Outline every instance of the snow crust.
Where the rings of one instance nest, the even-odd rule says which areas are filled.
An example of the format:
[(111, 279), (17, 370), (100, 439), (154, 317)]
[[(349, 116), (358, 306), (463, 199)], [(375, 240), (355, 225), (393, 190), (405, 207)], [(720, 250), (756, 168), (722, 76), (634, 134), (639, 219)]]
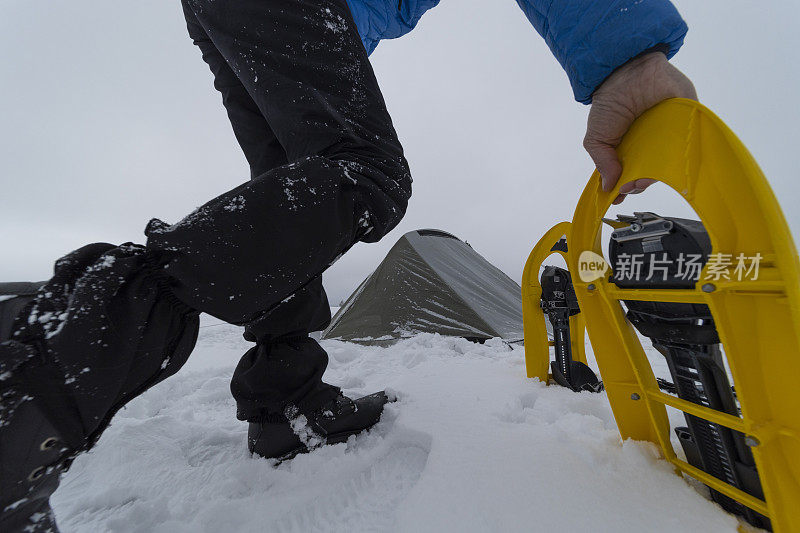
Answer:
[(395, 397), (376, 428), (343, 444), (325, 446), (280, 465), (250, 456), (246, 449), (247, 424), (237, 421), (228, 386), (234, 366), (250, 344), (241, 339), (241, 329), (204, 320), (197, 348), (184, 369), (122, 409), (93, 451), (78, 458), (51, 501), (63, 532), (129, 531), (133, 532), (380, 531), (505, 531), (735, 531), (739, 522), (675, 474), (648, 444), (621, 441), (605, 394), (575, 393), (525, 378), (522, 346), (510, 347), (496, 339), (481, 345), (425, 333), (390, 347), (362, 346), (335, 341), (322, 342), (331, 357), (325, 380), (341, 386), (348, 395), (358, 396), (386, 388)]

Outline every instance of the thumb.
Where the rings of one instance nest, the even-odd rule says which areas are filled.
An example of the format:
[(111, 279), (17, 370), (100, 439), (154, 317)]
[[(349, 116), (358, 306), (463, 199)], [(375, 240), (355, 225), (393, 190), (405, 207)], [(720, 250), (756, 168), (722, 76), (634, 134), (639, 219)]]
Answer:
[(596, 141), (592, 139), (585, 139), (584, 146), (594, 163), (601, 176), (603, 190), (607, 192), (613, 189), (620, 177), (622, 172), (622, 167), (618, 159), (615, 147), (605, 143)]

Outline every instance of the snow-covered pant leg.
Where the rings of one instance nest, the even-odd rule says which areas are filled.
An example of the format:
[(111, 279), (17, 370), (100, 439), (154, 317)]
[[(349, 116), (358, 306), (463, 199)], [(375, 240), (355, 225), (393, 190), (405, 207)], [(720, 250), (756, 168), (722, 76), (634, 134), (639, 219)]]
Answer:
[[(288, 164), (287, 155), (258, 106), (198, 21), (187, 0), (181, 0), (189, 35), (202, 54), (214, 77), (214, 86), (220, 93), (236, 138), (249, 164), (253, 179), (275, 168)], [(320, 276), (305, 288), (292, 295), (290, 304), (282, 303), (272, 311), (255, 322), (248, 325), (246, 336), (249, 340), (260, 340), (266, 336), (275, 337), (300, 331), (318, 331), (325, 328), (330, 320), (329, 305)]]
[(321, 382), (328, 361), (327, 354), (307, 333), (323, 329), (331, 320), (330, 308), (321, 283), (321, 278), (317, 277), (269, 314), (245, 327), (245, 338), (257, 342), (256, 346), (246, 352), (236, 367), (231, 380), (231, 391), (237, 403), (237, 418), (253, 422), (264, 420), (265, 416), (281, 414), (289, 404), (310, 410), (337, 397), (340, 388)]
[[(337, 394), (339, 389), (320, 382), (326, 365), (326, 355), (313, 340), (309, 339), (308, 333), (324, 329), (330, 322), (330, 308), (320, 275), (268, 313), (246, 326), (245, 337), (259, 345), (245, 353), (232, 376), (231, 391), (237, 403), (237, 417), (242, 420), (262, 419), (265, 405), (281, 405), (288, 402), (298, 403), (300, 398), (322, 401)], [(255, 178), (277, 167), (287, 164), (287, 156), (266, 119), (239, 79), (198, 21), (186, 0), (182, 1), (189, 36), (200, 50), (214, 77), (214, 86), (220, 93), (235, 135), (251, 168), (251, 178)]]
[(179, 301), (165, 288), (163, 275), (156, 259), (141, 246), (97, 243), (83, 247), (57, 261), (54, 275), (16, 317), (10, 338), (0, 337), (0, 531), (51, 531), (55, 528), (49, 509), (48, 499), (57, 486), (60, 474), (68, 467), (74, 457), (94, 444), (117, 410), (148, 388), (176, 372), (185, 362), (194, 345), (198, 330), (198, 313)]
[[(283, 163), (278, 145), (284, 150), (286, 163), (293, 164), (314, 156), (321, 156), (340, 163), (345, 180), (354, 184), (366, 207), (374, 230), (362, 240), (375, 242), (402, 218), (411, 192), (411, 179), (405, 159), (372, 69), (345, 0), (238, 0), (234, 2), (216, 2), (212, 0), (183, 0), (190, 34), (200, 48), (213, 73), (236, 134), (249, 161), (254, 177)], [(260, 111), (263, 123), (255, 113), (254, 106)]]
[[(356, 241), (376, 241), (397, 224), (404, 213), (410, 192), (411, 181), (406, 161), (345, 0), (291, 0), (216, 2), (208, 0), (183, 0), (189, 32), (211, 68), (238, 139), (254, 173), (275, 160), (283, 163), (210, 202), (173, 227), (155, 220), (148, 228), (148, 248), (172, 253), (166, 270), (173, 280), (173, 292), (186, 303), (232, 323), (246, 324), (260, 345), (242, 359), (232, 385), (241, 416), (260, 405), (268, 411), (282, 411), (281, 404), (292, 399), (307, 400), (319, 392), (308, 383), (319, 383), (328, 358), (314, 341), (299, 342), (288, 325), (300, 321), (303, 329), (324, 327), (330, 317), (320, 278), (323, 271)], [(285, 367), (286, 379), (280, 381), (280, 369)], [(282, 161), (278, 146), (284, 150), (286, 162)]]

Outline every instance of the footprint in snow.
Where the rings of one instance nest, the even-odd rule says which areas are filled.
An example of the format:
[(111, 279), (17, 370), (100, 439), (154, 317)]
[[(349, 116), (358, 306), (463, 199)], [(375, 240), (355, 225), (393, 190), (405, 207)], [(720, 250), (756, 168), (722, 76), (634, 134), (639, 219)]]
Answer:
[(295, 532), (346, 531), (392, 531), (396, 529), (397, 509), (417, 482), (426, 465), (431, 446), (431, 437), (412, 430), (395, 428), (389, 436), (371, 435), (373, 439), (380, 439), (374, 449), (358, 450), (359, 442), (355, 442), (355, 455), (371, 456), (367, 462), (364, 457), (354, 457), (351, 465), (344, 465), (341, 479), (321, 479), (317, 490), (307, 491), (307, 498), (296, 498), (285, 512), (273, 520), (263, 522), (263, 530), (286, 533)]

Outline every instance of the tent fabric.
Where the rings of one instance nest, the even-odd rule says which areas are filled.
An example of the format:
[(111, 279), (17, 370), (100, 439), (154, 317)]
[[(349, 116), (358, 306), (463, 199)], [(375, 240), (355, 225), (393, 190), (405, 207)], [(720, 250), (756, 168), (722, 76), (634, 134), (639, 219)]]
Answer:
[(333, 318), (331, 324), (322, 334), (323, 339), (337, 339), (368, 344), (388, 344), (420, 332), (427, 332), (479, 340), (500, 337), (512, 343), (523, 339), (521, 288), (518, 284), (472, 249), (470, 245), (443, 230), (413, 230), (400, 238), (377, 268), (352, 294)]

